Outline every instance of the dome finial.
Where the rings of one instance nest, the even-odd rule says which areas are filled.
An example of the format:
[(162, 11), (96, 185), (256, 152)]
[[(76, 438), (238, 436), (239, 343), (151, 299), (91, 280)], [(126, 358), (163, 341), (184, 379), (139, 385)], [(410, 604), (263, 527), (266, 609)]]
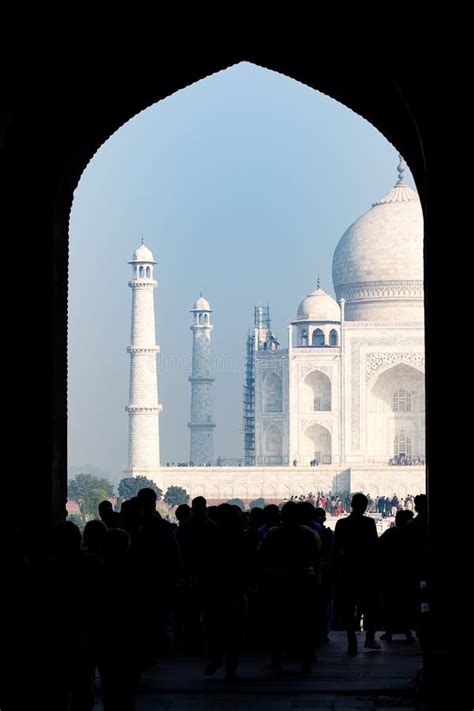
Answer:
[(203, 293), (201, 289), (200, 291), (200, 297), (204, 296), (203, 295)]
[(142, 234), (141, 239), (141, 245), (144, 245), (144, 237)]
[(318, 273), (317, 282), (317, 289), (321, 288), (320, 287), (320, 276)]
[(401, 154), (399, 152), (399, 162), (397, 170), (398, 172), (398, 180), (396, 184), (396, 186), (405, 185), (404, 178), (404, 173), (406, 168), (406, 164)]

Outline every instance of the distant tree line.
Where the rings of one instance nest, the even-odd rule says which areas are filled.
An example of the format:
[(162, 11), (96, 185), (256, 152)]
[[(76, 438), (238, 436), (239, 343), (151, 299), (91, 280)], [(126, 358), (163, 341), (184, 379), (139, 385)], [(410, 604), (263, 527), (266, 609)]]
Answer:
[[(101, 501), (115, 497), (114, 484), (107, 479), (86, 473), (81, 473), (68, 482), (68, 499), (77, 503), (79, 508), (81, 520), (84, 524), (89, 518), (97, 517), (98, 506)], [(169, 486), (164, 496), (162, 490), (151, 480), (144, 476), (122, 478), (117, 487), (117, 500), (119, 505), (123, 500), (130, 499), (137, 495), (139, 490), (146, 487), (151, 488), (156, 492), (158, 501), (162, 500), (169, 506), (176, 506), (188, 502), (190, 497), (184, 488), (177, 486)]]

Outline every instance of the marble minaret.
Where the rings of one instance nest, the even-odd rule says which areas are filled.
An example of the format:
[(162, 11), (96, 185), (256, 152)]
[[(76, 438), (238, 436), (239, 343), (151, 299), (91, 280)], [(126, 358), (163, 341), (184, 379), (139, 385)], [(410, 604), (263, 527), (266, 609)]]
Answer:
[(201, 294), (191, 311), (193, 315), (193, 323), (191, 327), (193, 334), (192, 374), (189, 379), (192, 385), (191, 404), (191, 417), (188, 425), (190, 429), (190, 461), (196, 465), (214, 464), (213, 430), (215, 426), (212, 416), (212, 384), (214, 380), (211, 371), (210, 355), (211, 333), (213, 328), (210, 322), (210, 315), (212, 311), (207, 300), (203, 298)]
[(153, 270), (156, 263), (150, 250), (145, 245), (142, 237), (142, 243), (136, 250), (131, 261), (132, 269), (132, 278), (129, 283), (132, 293), (131, 345), (126, 349), (130, 355), (130, 372), (129, 405), (125, 408), (129, 415), (129, 439), (128, 472), (132, 474), (159, 467), (160, 461), (159, 436), (159, 413), (162, 408), (158, 401), (157, 374), (156, 358), (159, 348), (155, 342), (155, 325), (153, 292), (158, 285), (153, 276)]

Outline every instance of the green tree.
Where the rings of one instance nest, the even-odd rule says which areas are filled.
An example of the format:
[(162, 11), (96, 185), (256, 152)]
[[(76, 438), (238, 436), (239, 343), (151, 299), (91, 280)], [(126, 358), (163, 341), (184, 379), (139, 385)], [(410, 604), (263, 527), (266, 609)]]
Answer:
[(239, 506), (242, 511), (246, 510), (245, 509), (245, 505), (243, 501), (239, 498), (233, 498), (225, 502), (231, 505), (235, 505)]
[(135, 477), (122, 478), (118, 485), (118, 493), (121, 498), (125, 500), (128, 500), (136, 496), (139, 490), (143, 488), (151, 488), (156, 492), (158, 501), (162, 496), (162, 490), (151, 480), (144, 476), (139, 476)]
[(256, 507), (262, 508), (262, 510), (265, 506), (265, 502), (263, 498), (261, 497), (260, 497), (256, 499), (252, 501), (251, 501), (249, 506), (250, 510)]
[(92, 474), (79, 474), (72, 480), (68, 484), (68, 498), (78, 503), (83, 522), (87, 521), (87, 516), (95, 516), (97, 513), (97, 507), (101, 500), (108, 499), (114, 495), (114, 486), (107, 478), (100, 478), (93, 475)]
[(164, 500), (168, 505), (173, 506), (178, 506), (188, 502), (190, 498), (185, 489), (181, 487), (177, 486), (169, 486), (164, 498)]

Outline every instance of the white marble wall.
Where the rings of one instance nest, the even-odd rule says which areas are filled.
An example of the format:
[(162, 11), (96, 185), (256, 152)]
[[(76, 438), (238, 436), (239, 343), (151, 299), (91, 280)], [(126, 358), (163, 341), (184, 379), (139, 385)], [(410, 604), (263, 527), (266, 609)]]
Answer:
[(267, 500), (281, 500), (318, 491), (338, 493), (362, 491), (373, 495), (405, 495), (425, 492), (425, 467), (382, 467), (372, 466), (344, 468), (335, 466), (304, 467), (188, 467), (136, 468), (131, 473), (128, 469), (123, 475), (143, 475), (154, 480), (164, 493), (169, 486), (175, 485), (183, 487), (191, 497), (204, 496), (211, 501), (238, 498), (248, 501), (261, 497)]

